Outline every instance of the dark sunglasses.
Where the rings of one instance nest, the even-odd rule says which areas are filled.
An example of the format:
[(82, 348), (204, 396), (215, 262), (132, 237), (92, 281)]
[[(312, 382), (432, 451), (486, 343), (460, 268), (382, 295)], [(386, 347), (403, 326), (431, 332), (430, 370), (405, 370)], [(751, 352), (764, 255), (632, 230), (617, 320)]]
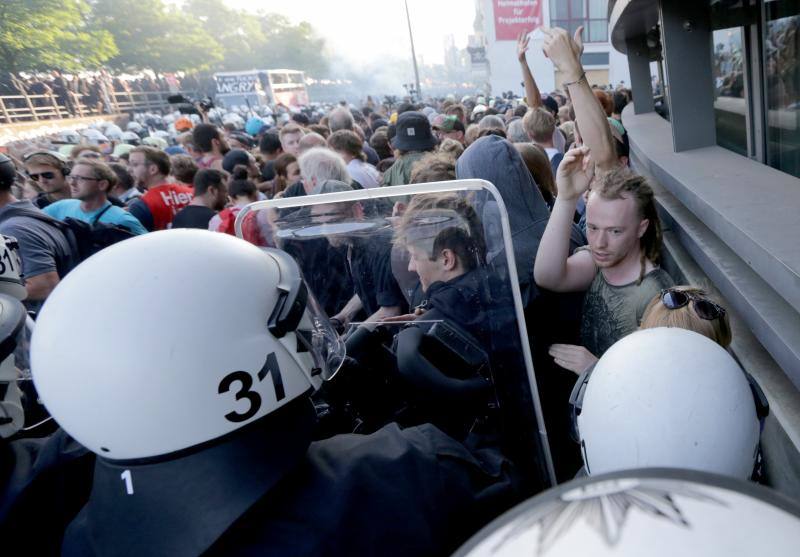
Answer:
[(27, 173), (27, 176), (34, 181), (39, 182), (40, 177), (49, 180), (55, 178), (55, 173), (51, 171), (45, 171), (47, 172), (35, 173)]
[(665, 289), (661, 291), (660, 298), (661, 302), (670, 310), (674, 310), (685, 306), (692, 302), (695, 313), (702, 319), (711, 321), (725, 316), (726, 310), (720, 306), (703, 297), (703, 293), (696, 293), (672, 289)]

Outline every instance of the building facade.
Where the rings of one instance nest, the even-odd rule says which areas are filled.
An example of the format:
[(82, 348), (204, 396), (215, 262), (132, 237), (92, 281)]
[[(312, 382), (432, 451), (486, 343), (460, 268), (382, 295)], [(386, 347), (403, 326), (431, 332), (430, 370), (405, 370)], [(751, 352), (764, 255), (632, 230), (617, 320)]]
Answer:
[[(758, 380), (769, 400), (771, 411), (761, 438), (769, 483), (794, 497), (800, 497), (800, 259), (800, 64), (800, 3), (794, 0), (706, 0), (688, 3), (660, 0), (612, 0), (609, 4), (609, 31), (614, 49), (627, 57), (634, 101), (621, 115), (629, 134), (633, 167), (652, 181), (666, 228), (665, 240), (668, 270), (681, 282), (699, 284), (719, 294), (730, 311), (734, 332), (732, 351), (744, 368)], [(663, 97), (652, 89), (651, 66), (654, 62), (663, 78)]]
[(520, 71), (516, 56), (516, 38), (520, 31), (532, 31), (527, 60), (542, 92), (548, 92), (560, 87), (562, 78), (542, 52), (543, 35), (539, 27), (544, 26), (559, 26), (573, 32), (583, 24), (585, 46), (583, 61), (590, 83), (600, 85), (630, 83), (627, 61), (624, 55), (612, 48), (609, 38), (607, 17), (608, 9), (608, 0), (476, 0), (476, 8), (482, 23), (491, 92), (496, 95), (508, 91), (521, 95), (523, 90)]

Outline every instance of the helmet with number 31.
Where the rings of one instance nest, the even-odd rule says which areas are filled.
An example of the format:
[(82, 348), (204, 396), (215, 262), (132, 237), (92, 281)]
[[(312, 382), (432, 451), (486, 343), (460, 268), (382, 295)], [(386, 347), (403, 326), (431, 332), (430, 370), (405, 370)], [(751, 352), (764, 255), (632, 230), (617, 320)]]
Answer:
[(278, 250), (261, 249), (228, 235), (196, 230), (171, 230), (150, 234), (111, 246), (82, 263), (59, 284), (41, 310), (31, 348), (31, 365), (35, 386), (48, 411), (68, 433), (90, 450), (110, 461), (160, 457), (220, 439), (318, 388), (342, 363), (345, 348), (304, 283), (294, 260)]

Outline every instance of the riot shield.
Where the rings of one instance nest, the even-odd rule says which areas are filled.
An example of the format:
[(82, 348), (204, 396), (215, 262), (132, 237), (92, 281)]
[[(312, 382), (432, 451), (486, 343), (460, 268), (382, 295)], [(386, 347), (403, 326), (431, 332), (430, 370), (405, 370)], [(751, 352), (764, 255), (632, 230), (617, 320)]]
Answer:
[[(323, 389), (321, 404), (338, 417), (329, 433), (372, 431), (392, 421), (404, 426), (432, 423), (456, 439), (496, 443), (521, 471), (525, 490), (533, 494), (556, 483), (530, 352), (506, 208), (495, 186), (483, 180), (461, 180), (446, 182), (355, 190), (341, 183), (335, 193), (256, 202), (242, 209), (236, 218), (236, 235), (259, 245), (281, 248), (297, 260), (308, 286), (346, 340), (348, 369), (337, 376), (338, 388)], [(260, 226), (260, 234), (248, 234), (247, 227)]]

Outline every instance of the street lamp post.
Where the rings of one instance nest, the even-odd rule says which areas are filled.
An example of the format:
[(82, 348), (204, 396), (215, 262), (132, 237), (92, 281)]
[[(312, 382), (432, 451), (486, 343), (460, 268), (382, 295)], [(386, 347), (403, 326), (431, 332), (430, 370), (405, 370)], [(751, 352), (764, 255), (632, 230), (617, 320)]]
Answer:
[(407, 0), (404, 0), (405, 8), (407, 17), (407, 21), (410, 39), (411, 47), (412, 58), (415, 76), (416, 86), (416, 92), (419, 97), (420, 101), (422, 97), (421, 92), (420, 82), (418, 68), (416, 59), (414, 43)]

